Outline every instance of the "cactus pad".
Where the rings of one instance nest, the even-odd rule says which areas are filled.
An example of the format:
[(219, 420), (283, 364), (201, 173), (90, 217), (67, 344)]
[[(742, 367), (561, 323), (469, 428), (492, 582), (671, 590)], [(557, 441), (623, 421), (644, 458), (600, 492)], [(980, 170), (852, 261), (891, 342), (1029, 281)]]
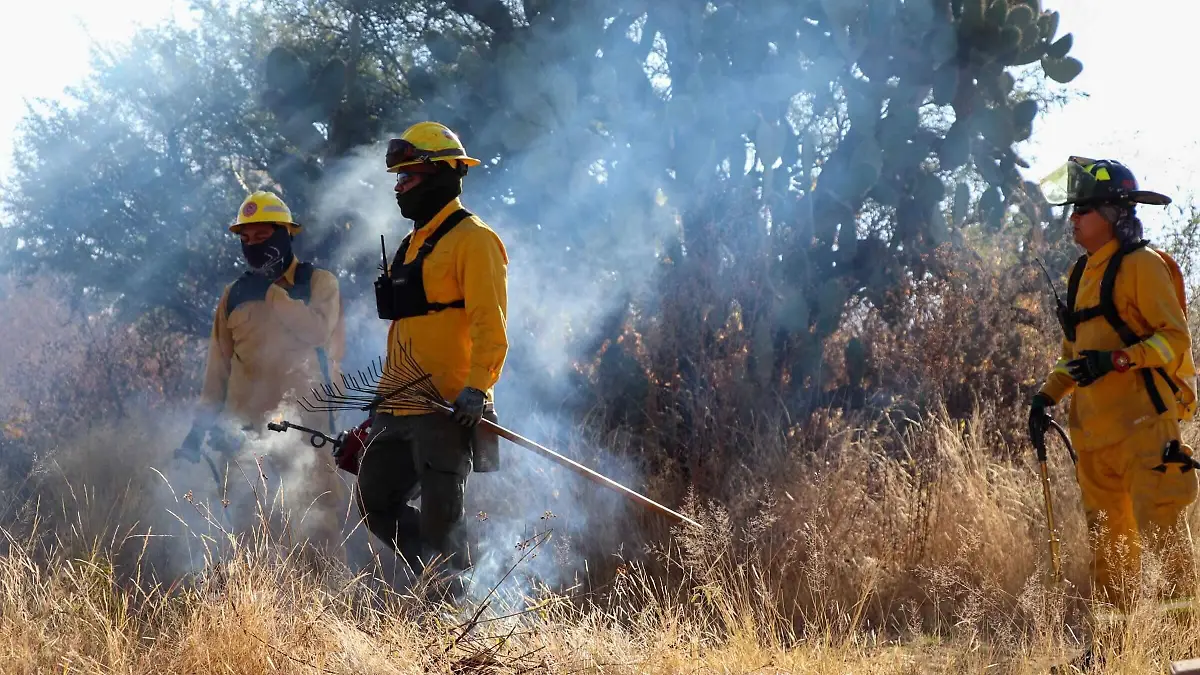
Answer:
[(1042, 38), (1047, 41), (1052, 40), (1058, 29), (1060, 14), (1056, 11), (1051, 11), (1042, 14), (1038, 20), (1038, 27)]
[(1008, 11), (1008, 5), (1007, 0), (993, 0), (987, 10), (986, 15), (986, 21), (994, 28), (999, 29), (1007, 23)]
[(297, 55), (286, 47), (277, 46), (268, 53), (265, 65), (265, 73), (267, 86), (285, 94), (291, 94), (304, 86), (308, 78), (307, 72), (303, 63)]
[(1060, 83), (1068, 83), (1080, 74), (1083, 67), (1080, 61), (1072, 57), (1066, 57), (1062, 59), (1055, 59), (1043, 58), (1042, 63), (1043, 69), (1047, 76)]
[(1046, 56), (1051, 59), (1062, 59), (1066, 57), (1073, 44), (1073, 37), (1071, 33), (1066, 33), (1060, 38), (1049, 45), (1046, 49)]
[(1013, 109), (1013, 122), (1017, 127), (1031, 125), (1038, 112), (1038, 104), (1036, 100), (1030, 99), (1026, 99), (1016, 104)]

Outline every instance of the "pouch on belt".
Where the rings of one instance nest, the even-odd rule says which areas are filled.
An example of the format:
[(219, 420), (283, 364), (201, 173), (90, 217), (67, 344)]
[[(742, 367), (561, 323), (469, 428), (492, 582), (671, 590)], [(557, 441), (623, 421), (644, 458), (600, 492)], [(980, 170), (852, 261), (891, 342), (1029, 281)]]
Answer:
[[(493, 472), (499, 470), (500, 460), (500, 454), (499, 449), (500, 437), (494, 433), (484, 429), (482, 424), (474, 426), (471, 440), (473, 472)], [(500, 424), (493, 403), (489, 402), (485, 405), (483, 417), (495, 424)]]

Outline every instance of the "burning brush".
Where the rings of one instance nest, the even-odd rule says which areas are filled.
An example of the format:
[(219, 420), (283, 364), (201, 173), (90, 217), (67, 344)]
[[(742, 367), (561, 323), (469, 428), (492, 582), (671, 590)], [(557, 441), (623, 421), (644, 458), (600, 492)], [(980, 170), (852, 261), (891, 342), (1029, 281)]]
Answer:
[[(395, 363), (385, 363), (382, 358), (377, 359), (365, 370), (353, 375), (342, 374), (343, 385), (322, 385), (320, 389), (312, 388), (312, 402), (306, 396), (299, 401), (308, 412), (353, 410), (372, 412), (384, 404), (391, 408), (415, 413), (436, 412), (453, 414), (453, 406), (441, 396), (431, 380), (431, 376), (420, 367), (406, 346), (399, 346)], [(555, 462), (599, 484), (621, 493), (645, 506), (681, 522), (700, 528), (699, 523), (630, 489), (603, 475), (571, 459), (484, 418), (479, 422), (482, 428)], [(291, 428), (310, 433), (313, 447), (321, 447), (327, 442), (334, 444), (334, 455), (343, 469), (353, 465), (365, 441), (369, 420), (359, 427), (334, 439), (314, 430), (286, 422), (268, 424), (270, 430), (281, 432)]]

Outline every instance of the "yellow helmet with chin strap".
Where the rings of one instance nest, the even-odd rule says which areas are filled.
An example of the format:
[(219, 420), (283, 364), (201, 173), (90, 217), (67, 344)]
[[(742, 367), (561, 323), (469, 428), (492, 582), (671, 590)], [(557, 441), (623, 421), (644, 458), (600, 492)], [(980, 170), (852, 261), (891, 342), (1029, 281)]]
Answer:
[(464, 173), (468, 167), (480, 164), (479, 160), (467, 155), (464, 146), (456, 134), (447, 127), (437, 122), (426, 121), (414, 124), (404, 131), (399, 138), (394, 138), (389, 141), (386, 157), (387, 171), (393, 173), (412, 171), (415, 166), (428, 165), (431, 169), (436, 162), (444, 162)]
[(252, 193), (246, 197), (239, 208), (237, 219), (228, 229), (235, 233), (240, 233), (243, 225), (254, 223), (263, 223), (278, 224), (286, 227), (290, 234), (294, 235), (302, 230), (302, 226), (294, 221), (290, 209), (282, 199), (273, 193), (261, 190)]

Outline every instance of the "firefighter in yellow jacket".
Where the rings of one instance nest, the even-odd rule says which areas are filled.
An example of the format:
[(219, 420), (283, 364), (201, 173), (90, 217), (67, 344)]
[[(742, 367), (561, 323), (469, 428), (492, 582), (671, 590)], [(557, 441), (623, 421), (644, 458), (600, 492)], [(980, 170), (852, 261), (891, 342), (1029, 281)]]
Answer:
[[(390, 321), (386, 369), (395, 364), (402, 346), (430, 377), (442, 397), (453, 404), (454, 415), (383, 405), (377, 408), (358, 474), (358, 505), (371, 532), (401, 554), (418, 575), (436, 554), (451, 571), (463, 570), (469, 562), (464, 535), (466, 477), (473, 471), (495, 471), (497, 438), (486, 432), (475, 434), (481, 417), (496, 421), (492, 396), (507, 354), (507, 252), (499, 236), (461, 203), (462, 179), (469, 167), (478, 164), (451, 130), (436, 122), (420, 122), (389, 143), (386, 158), (387, 170), (396, 174), (395, 196), (402, 215), (414, 223), (414, 229), (402, 242), (386, 273), (390, 282), (377, 297), (379, 317)], [(419, 488), (420, 510), (407, 503)]]
[(1030, 432), (1035, 438), (1046, 433), (1049, 408), (1073, 393), (1069, 414), (1070, 436), (1079, 456), (1076, 471), (1093, 550), (1093, 597), (1128, 610), (1139, 580), (1143, 546), (1161, 555), (1170, 599), (1194, 596), (1193, 546), (1182, 514), (1197, 497), (1197, 474), (1190, 459), (1191, 449), (1181, 443), (1180, 421), (1192, 418), (1195, 406), (1195, 371), (1178, 267), (1168, 255), (1147, 245), (1135, 204), (1167, 205), (1169, 197), (1140, 189), (1132, 173), (1118, 161), (1072, 158), (1043, 185), (1046, 196), (1055, 205), (1071, 204), (1074, 239), (1086, 252), (1070, 270), (1066, 305), (1058, 311), (1064, 334), (1061, 357), (1031, 404)]
[[(226, 455), (236, 453), (244, 439), (238, 431), (263, 432), (271, 414), (321, 383), (337, 381), (344, 348), (344, 329), (338, 280), (331, 272), (300, 261), (292, 251), (292, 238), (302, 230), (286, 204), (272, 192), (258, 191), (246, 197), (230, 230), (239, 236), (245, 260), (250, 269), (223, 290), (214, 315), (199, 406), (191, 430), (175, 454), (194, 463), (202, 457), (201, 448), (207, 434), (210, 446)], [(331, 490), (338, 495), (336, 470), (330, 459), (323, 456), (302, 459), (311, 469), (301, 495), (284, 495), (290, 502), (309, 504), (311, 498)], [(304, 413), (303, 424), (336, 435), (335, 422), (328, 413)], [(327, 540), (333, 536), (327, 530), (329, 523), (313, 524)], [(310, 519), (327, 510), (312, 509)], [(298, 451), (315, 451), (304, 445)]]

